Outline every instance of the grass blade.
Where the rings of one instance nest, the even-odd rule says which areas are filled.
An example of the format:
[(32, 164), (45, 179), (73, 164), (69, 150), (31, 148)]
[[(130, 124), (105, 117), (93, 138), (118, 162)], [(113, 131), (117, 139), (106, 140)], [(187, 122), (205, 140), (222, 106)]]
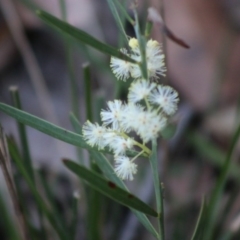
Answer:
[[(2, 196), (0, 194), (0, 206), (1, 218), (0, 223), (2, 228), (3, 226), (4, 232), (6, 235), (7, 239), (12, 240), (21, 240), (20, 236), (18, 231), (17, 233), (16, 226), (14, 226), (14, 222), (12, 218), (9, 213), (7, 205), (6, 205), (4, 200)], [(2, 236), (3, 235), (1, 231), (1, 238)]]
[[(194, 147), (200, 156), (203, 156), (206, 161), (208, 161), (215, 166), (221, 168), (224, 162), (224, 157), (227, 153), (221, 149), (208, 139), (200, 134), (196, 132), (189, 132), (187, 135), (188, 144), (189, 144)], [(238, 166), (235, 162), (232, 162), (229, 171), (229, 175), (238, 181), (240, 181), (240, 170)]]
[(223, 163), (220, 175), (216, 183), (216, 187), (214, 189), (209, 202), (208, 211), (207, 223), (206, 236), (205, 234), (204, 239), (208, 240), (213, 239), (213, 235), (214, 229), (216, 223), (216, 219), (218, 211), (218, 206), (219, 206), (218, 202), (222, 193), (227, 177), (231, 164), (231, 160), (233, 152), (238, 141), (240, 136), (240, 125), (239, 125), (234, 134), (231, 142), (230, 147), (227, 153), (224, 163)]
[(120, 31), (125, 38), (124, 38), (125, 40), (126, 45), (128, 42), (128, 38), (123, 26), (122, 22), (117, 10), (115, 4), (114, 5), (114, 1), (111, 0), (107, 0), (108, 4), (113, 16), (118, 27)]
[(60, 226), (58, 221), (56, 219), (43, 200), (31, 179), (23, 164), (22, 163), (23, 161), (18, 152), (14, 144), (10, 140), (8, 141), (9, 151), (11, 156), (19, 171), (22, 175), (27, 183), (30, 189), (33, 196), (34, 196), (37, 203), (40, 208), (59, 236), (59, 239), (64, 240), (68, 240), (68, 236), (67, 235), (65, 230), (64, 232), (63, 226)]
[[(32, 164), (32, 162), (30, 154), (29, 145), (26, 130), (25, 125), (19, 122), (17, 122), (19, 136), (20, 138), (21, 148), (22, 158), (24, 162), (22, 163), (26, 166), (26, 170), (31, 178), (36, 187), (34, 172)], [(21, 110), (22, 110), (19, 91), (18, 92), (18, 87), (12, 85), (9, 89), (12, 98), (13, 106)], [(40, 225), (40, 231), (42, 235), (43, 238), (46, 238), (46, 232), (44, 226), (42, 213), (38, 207), (38, 210), (37, 208)], [(19, 194), (19, 200), (22, 206), (22, 208), (25, 208), (25, 204), (24, 206), (21, 196), (20, 198), (21, 193), (19, 191), (18, 196)], [(19, 189), (19, 187), (17, 183), (16, 184), (17, 189)]]
[(105, 179), (100, 175), (86, 168), (79, 165), (74, 162), (68, 160), (64, 160), (64, 165), (81, 178), (85, 180), (90, 186), (101, 193), (122, 204), (128, 207), (133, 208), (139, 211), (152, 216), (157, 217), (158, 213), (146, 204), (136, 197), (125, 190), (119, 187), (114, 183), (106, 179)]
[[(21, 123), (17, 122), (18, 127), (18, 131), (20, 139), (22, 154), (24, 162), (24, 163), (28, 172), (28, 173), (33, 181), (34, 181), (34, 176), (31, 158), (30, 155), (29, 146), (26, 132), (25, 125), (24, 125)], [(11, 94), (13, 105), (16, 108), (22, 110), (20, 98), (18, 88), (14, 86), (13, 86), (9, 88)]]
[(200, 211), (198, 218), (197, 223), (195, 227), (193, 235), (191, 239), (192, 240), (203, 240), (205, 226), (206, 218), (207, 209), (205, 200), (203, 198), (203, 200)]
[(59, 19), (44, 11), (38, 10), (37, 13), (40, 19), (41, 19), (49, 25), (61, 32), (68, 35), (68, 36), (72, 37), (78, 41), (85, 44), (90, 46), (106, 54), (125, 60), (129, 62), (136, 63), (136, 61), (125, 55), (113, 47), (101, 42), (82, 30), (78, 29), (63, 21)]
[(118, 5), (119, 10), (124, 17), (133, 25), (135, 24), (135, 22), (128, 13), (125, 8), (119, 0), (112, 0), (117, 7)]

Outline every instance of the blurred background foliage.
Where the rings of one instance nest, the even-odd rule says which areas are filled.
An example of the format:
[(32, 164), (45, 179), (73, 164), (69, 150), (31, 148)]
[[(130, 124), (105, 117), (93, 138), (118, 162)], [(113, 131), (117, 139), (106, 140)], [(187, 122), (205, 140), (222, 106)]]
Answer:
[[(166, 82), (179, 90), (181, 100), (179, 110), (173, 120), (178, 126), (175, 135), (169, 140), (161, 140), (160, 157), (161, 179), (164, 183), (165, 193), (165, 217), (166, 239), (190, 239), (196, 222), (203, 195), (208, 196), (215, 183), (230, 145), (230, 141), (239, 122), (240, 68), (240, 0), (213, 0), (209, 1), (173, 0), (163, 1), (149, 0), (139, 2), (138, 12), (141, 24), (144, 24), (148, 6), (153, 6), (160, 12), (170, 30), (189, 45), (190, 49), (183, 48), (166, 37), (157, 27), (153, 25), (152, 38), (162, 42), (166, 56), (168, 70)], [(104, 106), (106, 100), (113, 99), (115, 95), (124, 100), (126, 92), (122, 83), (116, 80), (109, 68), (109, 57), (61, 36), (39, 20), (35, 13), (35, 9), (40, 8), (87, 32), (102, 41), (118, 48), (125, 45), (106, 1), (88, 0), (0, 0), (0, 102), (13, 104), (9, 88), (16, 85), (19, 89), (22, 108), (26, 111), (68, 129), (72, 129), (68, 112), (73, 111), (82, 124), (90, 114), (85, 109), (86, 89), (90, 89), (94, 105), (93, 119), (98, 120), (98, 110)], [(27, 127), (27, 133), (32, 164), (36, 172), (36, 187), (47, 200), (55, 213), (59, 215), (59, 220), (65, 219), (64, 225), (69, 227), (77, 239), (152, 239), (127, 209), (102, 196), (98, 196), (99, 205), (99, 231), (101, 236), (87, 236), (89, 226), (84, 218), (87, 207), (82, 185), (64, 168), (61, 159), (66, 158), (76, 159), (76, 155), (85, 156), (85, 152), (76, 152), (73, 147)], [(240, 144), (239, 140), (233, 155), (226, 186), (220, 200), (220, 211), (213, 239), (240, 239), (239, 223), (240, 197), (239, 191), (240, 175)], [(38, 208), (29, 189), (15, 165), (13, 165), (13, 172), (29, 228), (37, 239), (57, 239), (55, 234), (45, 221), (41, 219)], [(0, 239), (17, 239), (17, 231), (15, 218), (3, 178), (1, 175), (0, 218)], [(153, 202), (152, 179), (143, 161), (137, 179), (127, 184), (133, 192), (147, 202)], [(1, 113), (1, 123), (6, 134), (20, 147), (20, 141), (16, 121)], [(132, 26), (126, 22), (126, 31), (129, 36), (135, 36)], [(90, 85), (85, 84), (86, 74), (90, 74)], [(80, 203), (77, 208), (76, 199)]]

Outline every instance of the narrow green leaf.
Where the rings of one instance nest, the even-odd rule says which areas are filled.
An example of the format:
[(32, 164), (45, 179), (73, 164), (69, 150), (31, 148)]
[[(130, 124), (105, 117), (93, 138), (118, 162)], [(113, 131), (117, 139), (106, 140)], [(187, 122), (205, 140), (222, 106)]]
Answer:
[[(90, 152), (92, 156), (95, 160), (99, 167), (106, 177), (115, 183), (120, 187), (126, 190), (128, 190), (126, 186), (121, 179), (118, 178), (113, 169), (111, 165), (108, 160), (107, 160), (103, 154), (95, 151), (90, 151)], [(146, 216), (146, 215), (136, 210), (132, 209), (131, 210), (150, 233), (158, 239), (159, 236), (157, 232), (149, 220)]]
[(142, 75), (142, 76), (144, 79), (148, 79), (147, 58), (146, 60), (146, 40), (142, 34), (140, 28), (139, 22), (138, 19), (138, 15), (136, 11), (136, 9), (134, 9), (135, 22), (134, 27), (135, 33), (137, 37), (140, 51), (141, 57), (141, 63), (139, 65), (141, 69)]
[(149, 158), (152, 170), (153, 176), (153, 181), (154, 185), (155, 193), (156, 200), (157, 210), (160, 214), (159, 223), (160, 239), (163, 240), (164, 240), (165, 237), (163, 236), (165, 235), (164, 230), (164, 212), (163, 203), (162, 188), (160, 185), (158, 162), (157, 151), (157, 145), (156, 140), (153, 140), (152, 143), (152, 153)]
[(111, 0), (116, 4), (114, 5), (118, 6), (119, 10), (124, 17), (125, 17), (133, 26), (135, 22), (134, 21), (131, 17), (126, 10), (126, 9), (119, 0)]
[[(79, 121), (74, 113), (71, 112), (70, 114), (70, 118), (71, 124), (73, 128), (76, 133), (81, 135), (82, 133), (82, 129), (80, 125)], [(77, 149), (77, 154), (79, 162), (80, 163), (84, 165), (84, 163), (83, 152), (81, 148), (77, 148), (76, 151)]]
[[(4, 199), (1, 194), (0, 196), (0, 207), (1, 217), (0, 221), (1, 227), (3, 227), (4, 232), (6, 235), (7, 239), (12, 240), (21, 240), (19, 232), (18, 233), (15, 225), (15, 221), (12, 218), (10, 211), (8, 211), (8, 207), (4, 200)], [(1, 238), (3, 234), (1, 232)]]
[[(205, 137), (200, 134), (195, 132), (191, 133), (193, 132), (187, 134), (187, 139), (189, 144), (193, 146), (201, 156), (202, 156), (209, 162), (214, 165), (218, 167), (222, 167), (226, 153), (211, 141)], [(229, 171), (229, 175), (239, 181), (240, 181), (240, 170), (238, 166), (235, 162), (232, 162)]]
[(67, 23), (59, 19), (44, 11), (38, 10), (37, 15), (45, 22), (60, 32), (64, 33), (80, 42), (90, 46), (106, 54), (125, 60), (129, 62), (136, 63), (136, 61), (132, 59), (118, 50), (113, 47), (101, 42), (82, 30), (78, 29)]
[(106, 179), (105, 179), (100, 175), (86, 168), (79, 165), (74, 162), (68, 160), (64, 160), (64, 164), (73, 172), (79, 177), (83, 179), (93, 188), (97, 191), (124, 205), (128, 207), (133, 208), (139, 211), (152, 216), (157, 217), (158, 213), (146, 204), (136, 197), (135, 196), (119, 187), (114, 183)]
[[(92, 147), (86, 143), (83, 139), (81, 135), (75, 133), (65, 129), (57, 126), (51, 123), (40, 118), (30, 114), (26, 112), (10, 106), (6, 104), (0, 102), (0, 111), (1, 111), (10, 116), (22, 123), (40, 131), (46, 134), (55, 138), (76, 146), (90, 150), (99, 150), (95, 147)], [(127, 152), (128, 156), (135, 156), (137, 152)], [(102, 152), (108, 153), (112, 154), (112, 152), (108, 150), (102, 150)]]
[[(35, 182), (34, 175), (30, 153), (27, 135), (25, 125), (21, 123), (17, 122), (19, 137), (20, 137), (20, 141), (23, 159), (24, 161), (24, 163), (28, 172), (28, 173), (33, 181), (34, 182)], [(13, 106), (16, 108), (22, 110), (20, 98), (18, 88), (14, 86), (11, 86), (9, 89), (12, 98)]]
[(205, 199), (203, 199), (201, 207), (198, 218), (194, 231), (193, 235), (191, 239), (192, 240), (205, 240), (203, 239), (204, 235), (204, 230), (205, 228), (207, 208), (206, 204)]
[(213, 235), (216, 222), (217, 215), (219, 211), (218, 212), (219, 203), (219, 199), (221, 199), (221, 195), (226, 182), (227, 177), (231, 164), (232, 155), (240, 136), (240, 123), (234, 134), (231, 141), (230, 147), (227, 153), (226, 157), (222, 166), (221, 172), (219, 177), (217, 180), (216, 185), (214, 189), (210, 199), (208, 208), (207, 225), (206, 233), (204, 237), (204, 240), (211, 240)]
[(171, 122), (166, 128), (165, 127), (161, 133), (161, 137), (162, 135), (163, 139), (168, 139), (172, 138), (175, 134), (176, 133), (176, 129), (177, 129), (175, 124), (171, 124)]
[(27, 113), (23, 111), (10, 106), (3, 103), (0, 103), (0, 110), (5, 113), (14, 118), (20, 122), (36, 129), (53, 137), (63, 141), (83, 148), (92, 149), (88, 144), (86, 144), (81, 135), (75, 133), (62, 128), (55, 125), (42, 119)]
[[(24, 124), (17, 122), (19, 136), (20, 138), (21, 150), (23, 162), (29, 175), (35, 186), (36, 186), (35, 178), (32, 163), (32, 159), (31, 159), (29, 146), (26, 129)], [(9, 89), (12, 98), (13, 106), (21, 110), (22, 110), (21, 102), (18, 87), (12, 85)], [(43, 218), (41, 210), (40, 210), (38, 206), (37, 210), (40, 224), (40, 231), (43, 238), (46, 238), (46, 231), (44, 227)], [(22, 205), (23, 205), (22, 195), (20, 192), (19, 195), (21, 199)], [(18, 185), (16, 187), (19, 189)]]
[(128, 43), (128, 38), (125, 31), (121, 20), (115, 5), (113, 0), (107, 0), (108, 4), (113, 16), (115, 19), (115, 21), (120, 31), (125, 38), (125, 43)]
[(91, 80), (90, 64), (86, 63), (82, 65), (84, 80), (84, 91), (85, 99), (86, 113), (86, 117), (89, 121), (93, 121), (93, 112), (92, 95), (92, 91), (91, 86), (92, 88), (91, 81)]
[(33, 196), (34, 196), (37, 203), (40, 208), (59, 236), (59, 239), (64, 240), (68, 240), (67, 232), (63, 230), (63, 226), (60, 226), (58, 221), (55, 217), (51, 212), (46, 204), (43, 200), (30, 177), (23, 164), (22, 163), (23, 161), (16, 148), (12, 141), (8, 141), (9, 152), (19, 171), (27, 183), (30, 189)]
[(69, 229), (70, 234), (71, 238), (69, 239), (73, 240), (76, 239), (76, 235), (78, 224), (78, 209), (79, 199), (80, 197), (78, 196), (78, 192), (74, 192), (72, 201), (71, 214), (71, 219)]
[(61, 225), (66, 226), (66, 222), (64, 218), (61, 217), (61, 214), (60, 209), (57, 208), (57, 202), (54, 198), (54, 194), (51, 188), (49, 182), (48, 184), (47, 179), (43, 171), (39, 170), (38, 171), (38, 175), (42, 186), (47, 200), (48, 200), (49, 205), (51, 206), (51, 210), (52, 214), (56, 217), (61, 224)]
[(78, 134), (82, 134), (82, 128), (79, 122), (79, 121), (74, 113), (71, 112), (69, 116), (70, 118), (71, 123), (73, 128)]

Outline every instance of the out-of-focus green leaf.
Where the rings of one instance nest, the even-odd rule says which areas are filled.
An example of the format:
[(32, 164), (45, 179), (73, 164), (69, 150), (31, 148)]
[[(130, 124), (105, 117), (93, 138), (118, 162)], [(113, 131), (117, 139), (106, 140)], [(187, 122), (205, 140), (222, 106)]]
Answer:
[(112, 0), (113, 3), (114, 1), (115, 6), (118, 7), (119, 10), (124, 17), (133, 25), (135, 24), (135, 22), (131, 17), (126, 10), (126, 7), (121, 4), (123, 3), (118, 0)]
[[(93, 157), (101, 170), (104, 174), (108, 178), (122, 188), (126, 190), (128, 189), (121, 179), (118, 178), (109, 162), (102, 153), (97, 152), (93, 151), (90, 151), (91, 156)], [(132, 209), (131, 210), (150, 233), (158, 239), (158, 234), (149, 220), (146, 216), (146, 215), (136, 210)]]
[(219, 210), (219, 201), (221, 197), (231, 165), (232, 156), (240, 136), (240, 125), (239, 123), (238, 127), (234, 133), (231, 142), (230, 147), (228, 151), (223, 164), (221, 170), (220, 174), (216, 182), (216, 184), (212, 193), (211, 196), (208, 207), (207, 219), (205, 235), (204, 236), (204, 240), (212, 240), (215, 228), (217, 222), (217, 218)]
[(58, 220), (55, 216), (49, 209), (45, 202), (43, 200), (35, 186), (32, 180), (26, 170), (23, 164), (22, 165), (23, 161), (16, 148), (12, 141), (9, 140), (8, 143), (9, 151), (12, 158), (18, 170), (21, 174), (27, 183), (32, 194), (34, 196), (37, 203), (40, 209), (41, 209), (45, 216), (51, 224), (58, 234), (60, 240), (68, 240), (68, 238), (67, 231), (64, 231), (64, 227), (59, 224)]
[(156, 200), (157, 210), (160, 214), (158, 225), (159, 225), (160, 238), (158, 239), (163, 240), (165, 239), (164, 224), (164, 209), (163, 202), (162, 187), (160, 184), (159, 174), (158, 167), (157, 147), (157, 145), (156, 140), (153, 140), (152, 143), (152, 152), (149, 159), (150, 161), (151, 166), (153, 175), (153, 178), (155, 193)]
[(68, 35), (68, 36), (72, 37), (78, 41), (85, 44), (90, 46), (106, 54), (125, 60), (129, 62), (136, 63), (136, 61), (132, 59), (118, 50), (113, 47), (101, 42), (82, 30), (78, 29), (71, 25), (59, 19), (44, 11), (38, 10), (37, 15), (45, 22), (49, 25), (61, 32)]
[(156, 217), (158, 216), (158, 213), (149, 206), (136, 197), (130, 193), (117, 186), (116, 184), (106, 179), (105, 179), (100, 175), (72, 161), (66, 160), (64, 160), (64, 164), (73, 172), (79, 177), (83, 179), (93, 188), (97, 191), (126, 206), (132, 208), (149, 215)]
[[(0, 223), (2, 228), (3, 226), (4, 232), (5, 234), (6, 232), (7, 239), (12, 240), (20, 240), (20, 238), (19, 234), (16, 230), (16, 226), (14, 226), (14, 222), (9, 213), (8, 208), (5, 203), (1, 195), (0, 196), (0, 208), (1, 216)], [(1, 237), (3, 237), (2, 234)]]
[[(34, 183), (34, 174), (32, 164), (29, 147), (25, 125), (21, 123), (17, 122), (18, 130), (19, 135), (20, 139), (22, 154), (24, 162), (24, 164), (30, 176)], [(13, 105), (16, 108), (20, 110), (22, 110), (19, 92), (17, 87), (13, 86), (9, 88), (11, 94)]]
[(138, 17), (138, 15), (136, 11), (136, 9), (134, 9), (135, 22), (134, 26), (135, 34), (136, 34), (139, 46), (139, 48), (141, 56), (141, 63), (139, 65), (140, 69), (141, 67), (142, 76), (144, 79), (148, 79), (147, 58), (146, 60), (146, 40), (142, 35), (140, 28)]
[(115, 19), (117, 25), (120, 31), (125, 38), (125, 42), (128, 43), (128, 38), (125, 31), (121, 20), (115, 5), (114, 3), (115, 2), (111, 0), (107, 0), (108, 4), (113, 16)]
[(172, 124), (169, 124), (166, 128), (165, 127), (161, 133), (161, 136), (165, 139), (169, 139), (173, 137), (176, 131), (176, 125)]
[[(193, 146), (194, 146), (200, 155), (204, 157), (211, 163), (220, 168), (223, 164), (226, 153), (212, 142), (205, 137), (197, 133), (190, 133), (187, 135), (188, 143)], [(235, 164), (237, 163), (232, 162), (229, 170), (229, 174), (233, 177), (239, 181), (240, 181), (240, 171), (238, 165)]]
[(203, 239), (204, 235), (204, 232), (206, 220), (207, 207), (205, 201), (206, 200), (203, 200), (199, 214), (198, 218), (194, 231), (193, 235), (191, 239), (192, 240), (205, 240)]

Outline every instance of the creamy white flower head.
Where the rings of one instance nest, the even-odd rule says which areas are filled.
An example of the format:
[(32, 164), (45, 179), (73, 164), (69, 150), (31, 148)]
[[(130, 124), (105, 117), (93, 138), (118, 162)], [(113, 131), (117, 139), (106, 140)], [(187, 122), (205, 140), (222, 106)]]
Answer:
[(168, 115), (172, 115), (176, 112), (177, 108), (177, 105), (179, 100), (177, 91), (172, 88), (169, 86), (158, 85), (156, 89), (149, 95), (149, 101), (160, 106), (164, 113)]
[(135, 38), (130, 38), (129, 43), (129, 45), (132, 50), (132, 51), (136, 51), (139, 52), (139, 47), (138, 40)]
[(106, 145), (103, 137), (107, 130), (105, 127), (101, 126), (97, 123), (94, 124), (89, 121), (85, 122), (82, 129), (84, 140), (91, 146), (98, 146), (99, 149), (103, 149)]
[(137, 173), (137, 165), (128, 158), (129, 157), (123, 156), (117, 156), (115, 159), (116, 164), (114, 169), (116, 173), (121, 179), (126, 180), (133, 180), (133, 175)]
[(136, 116), (144, 110), (143, 106), (139, 105), (140, 104), (135, 104), (130, 102), (126, 105), (125, 106), (124, 113), (121, 122), (121, 127), (125, 132), (129, 132), (133, 130), (135, 130), (135, 122)]
[(111, 124), (113, 130), (120, 130), (120, 125), (122, 118), (124, 110), (125, 107), (124, 107), (123, 103), (119, 100), (115, 100), (112, 102), (113, 101), (109, 101), (107, 102), (108, 108), (108, 110), (102, 110), (101, 113), (101, 118), (103, 122), (103, 125), (109, 125)]
[(110, 147), (113, 151), (116, 156), (125, 154), (126, 150), (129, 150), (133, 148), (134, 144), (134, 140), (130, 138), (125, 139), (125, 138), (118, 136), (114, 138), (113, 141), (109, 142), (109, 145)]
[(141, 111), (135, 118), (135, 130), (139, 136), (140, 136), (144, 143), (150, 142), (149, 141), (157, 138), (159, 134), (165, 127), (167, 123), (167, 119), (161, 115), (160, 115), (155, 111)]
[(147, 43), (146, 48), (146, 52), (147, 60), (156, 59), (156, 60), (159, 59), (164, 59), (164, 54), (162, 52), (161, 46), (157, 41), (150, 39)]
[[(114, 74), (117, 78), (117, 79), (125, 81), (130, 77), (130, 73), (131, 63), (115, 57), (111, 57), (110, 64), (110, 66)], [(128, 54), (127, 50), (123, 48), (119, 50), (126, 55), (128, 55)]]
[(129, 91), (128, 98), (129, 102), (136, 103), (141, 100), (144, 99), (146, 99), (152, 90), (155, 88), (156, 84), (154, 83), (152, 83), (143, 79), (136, 81), (132, 83), (129, 89)]
[(166, 69), (164, 61), (165, 58), (163, 54), (153, 57), (148, 59), (147, 61), (147, 65), (149, 77), (158, 77), (160, 75), (165, 76)]
[(117, 132), (110, 128), (107, 128), (107, 131), (103, 134), (104, 144), (107, 146), (109, 146), (110, 143), (114, 141), (114, 139), (118, 137), (119, 135)]
[[(157, 77), (161, 75), (165, 76), (166, 69), (164, 61), (165, 57), (163, 53), (162, 52), (160, 44), (157, 41), (153, 40), (149, 40), (146, 45), (146, 56), (148, 73), (149, 77)], [(132, 56), (130, 57), (139, 62), (141, 61), (141, 57), (139, 47), (137, 40), (138, 39), (130, 39), (129, 44), (133, 52)], [(142, 74), (139, 65), (135, 64), (132, 64), (130, 69), (131, 75), (134, 78), (140, 78)]]

